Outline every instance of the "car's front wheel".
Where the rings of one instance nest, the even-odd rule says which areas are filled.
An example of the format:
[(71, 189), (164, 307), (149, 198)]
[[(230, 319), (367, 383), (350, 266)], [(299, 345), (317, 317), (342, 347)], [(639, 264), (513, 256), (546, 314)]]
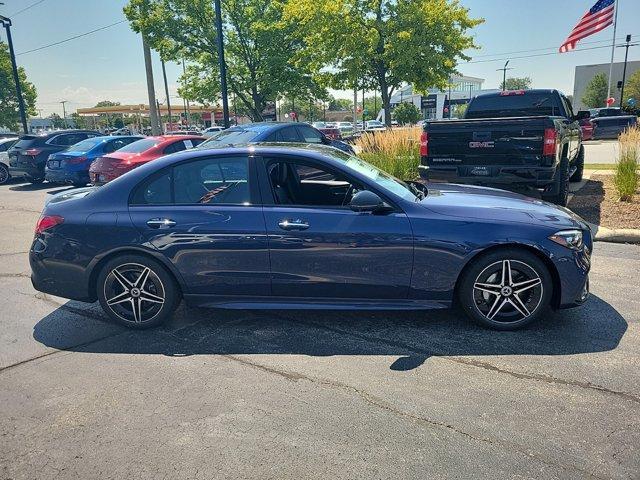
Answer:
[(174, 279), (160, 263), (145, 256), (137, 255), (124, 255), (115, 258), (106, 263), (101, 270), (98, 276), (96, 285), (98, 298), (103, 309), (112, 319), (121, 324), (131, 328), (142, 329), (153, 327), (161, 324), (170, 318), (181, 300), (179, 289)]
[(469, 317), (484, 326), (499, 330), (515, 330), (536, 321), (549, 306), (552, 296), (553, 283), (546, 265), (536, 255), (525, 250), (508, 248), (503, 250), (495, 250), (474, 260), (464, 272), (457, 291), (459, 304)]
[(8, 167), (0, 162), (0, 185), (5, 183), (11, 178), (9, 172)]

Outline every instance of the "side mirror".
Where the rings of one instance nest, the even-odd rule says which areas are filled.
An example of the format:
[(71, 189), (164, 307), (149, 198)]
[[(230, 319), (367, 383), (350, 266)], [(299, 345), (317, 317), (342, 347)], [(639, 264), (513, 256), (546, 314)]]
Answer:
[(349, 205), (351, 209), (356, 212), (368, 212), (377, 213), (391, 210), (391, 207), (384, 202), (378, 195), (373, 192), (366, 190), (361, 190), (353, 196)]

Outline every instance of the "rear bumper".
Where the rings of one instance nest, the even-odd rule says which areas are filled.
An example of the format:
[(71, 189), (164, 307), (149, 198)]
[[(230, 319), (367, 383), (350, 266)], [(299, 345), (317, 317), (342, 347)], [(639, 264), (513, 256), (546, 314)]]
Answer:
[(84, 171), (69, 172), (61, 169), (59, 170), (55, 170), (45, 169), (45, 179), (50, 182), (71, 183), (89, 183), (89, 177), (88, 172)]
[(555, 167), (498, 166), (488, 166), (484, 167), (463, 165), (434, 166), (420, 165), (419, 170), (421, 178), (432, 182), (442, 182), (481, 185), (523, 185), (540, 188), (547, 186), (553, 182), (555, 171)]
[(37, 167), (25, 166), (22, 165), (18, 166), (13, 166), (9, 165), (9, 172), (12, 177), (22, 177), (24, 176), (38, 178), (44, 176), (44, 170)]

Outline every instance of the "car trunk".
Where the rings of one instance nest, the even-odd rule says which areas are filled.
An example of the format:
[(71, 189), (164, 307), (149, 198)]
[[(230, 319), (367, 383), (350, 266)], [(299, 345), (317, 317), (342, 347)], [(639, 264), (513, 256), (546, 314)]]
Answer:
[(449, 165), (469, 165), (473, 166), (496, 165), (507, 165), (511, 166), (540, 164), (543, 151), (543, 140), (545, 128), (550, 127), (548, 117), (513, 117), (515, 118), (441, 121), (429, 123), (426, 128), (428, 135), (428, 166)]

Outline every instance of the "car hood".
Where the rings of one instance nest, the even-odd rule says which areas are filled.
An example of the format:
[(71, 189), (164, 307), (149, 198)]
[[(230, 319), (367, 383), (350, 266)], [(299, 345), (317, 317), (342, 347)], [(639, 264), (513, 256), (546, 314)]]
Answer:
[(579, 216), (565, 208), (519, 194), (498, 189), (468, 185), (450, 184), (427, 184), (428, 194), (420, 203), (433, 212), (444, 215), (472, 219), (537, 224), (557, 229), (564, 228), (576, 228), (589, 229), (587, 223)]

